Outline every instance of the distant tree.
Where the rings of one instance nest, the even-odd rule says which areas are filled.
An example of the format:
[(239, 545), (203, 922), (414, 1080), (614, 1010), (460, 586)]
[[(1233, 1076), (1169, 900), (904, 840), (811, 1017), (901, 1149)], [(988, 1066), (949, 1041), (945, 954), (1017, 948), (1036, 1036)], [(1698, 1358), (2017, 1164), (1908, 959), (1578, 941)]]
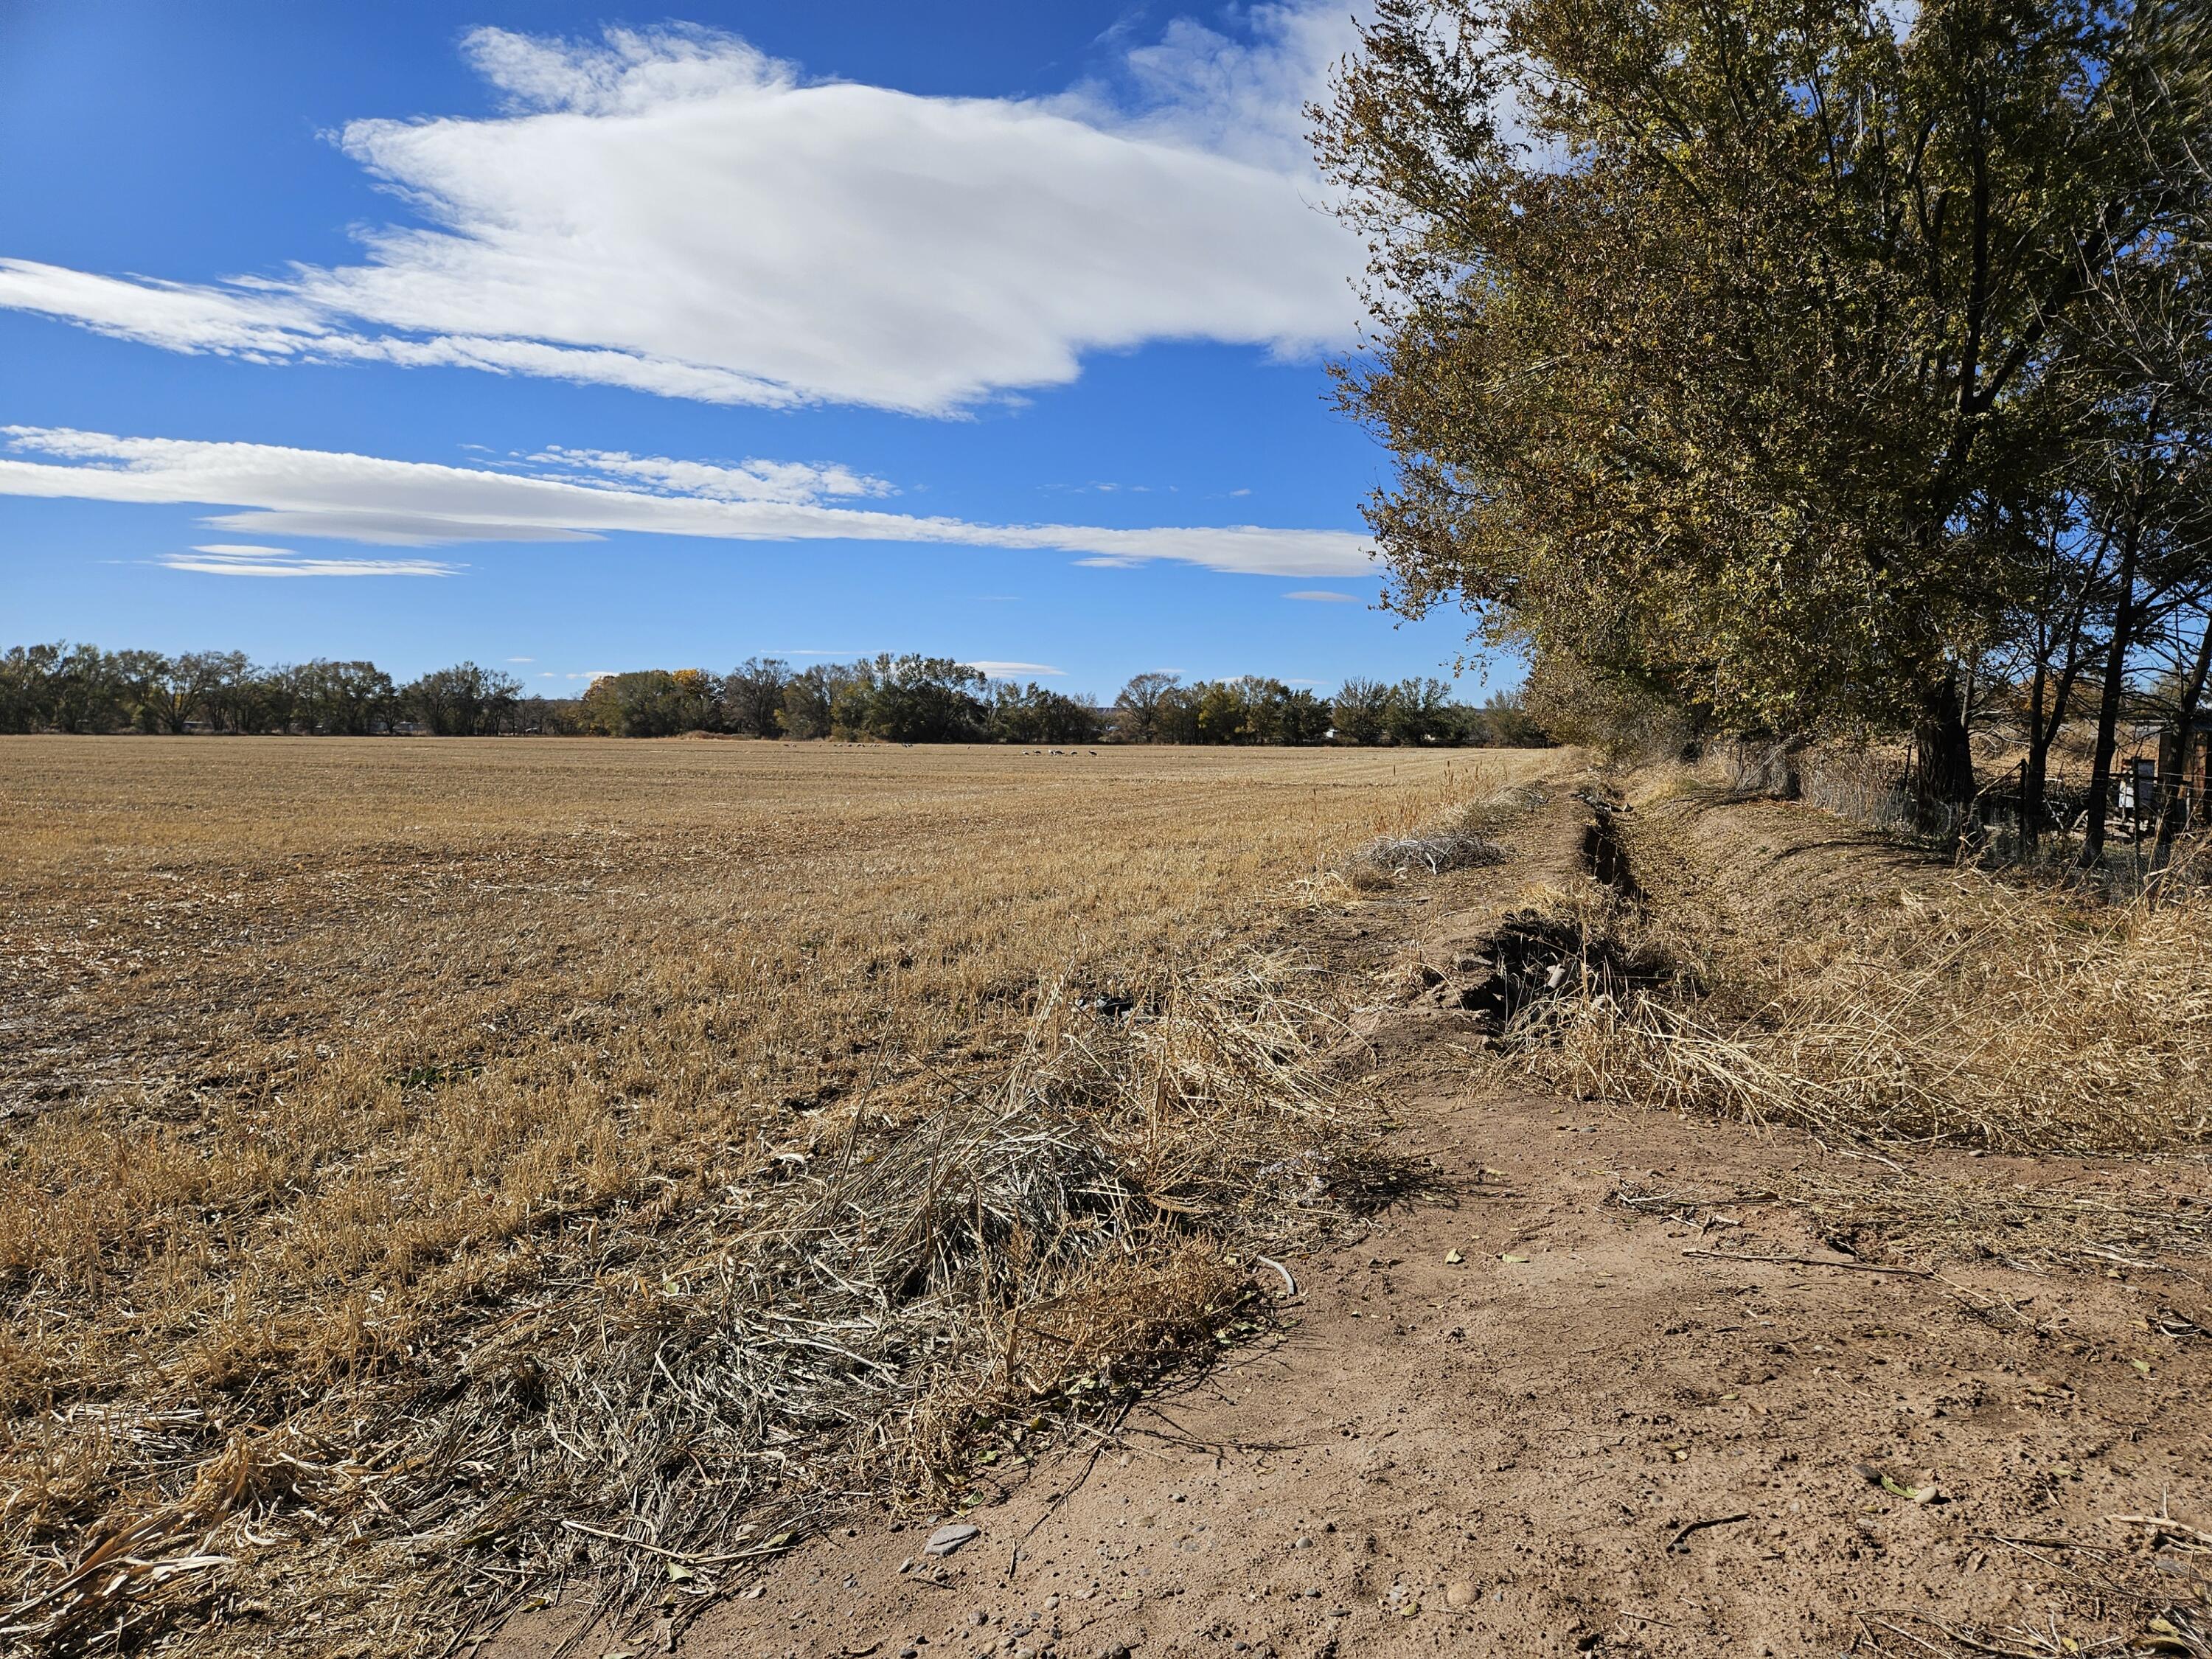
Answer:
[(144, 691), (141, 719), (149, 730), (174, 733), (185, 732), (193, 720), (207, 716), (207, 699), (222, 681), (215, 665), (221, 661), (216, 653), (192, 653), (163, 659), (160, 669)]
[(1164, 742), (1181, 740), (1163, 735), (1160, 728), (1163, 708), (1181, 684), (1179, 677), (1167, 672), (1149, 672), (1137, 674), (1129, 680), (1115, 699), (1115, 708), (1123, 712), (1127, 725), (1126, 735), (1133, 742)]
[(289, 732), (292, 728), (298, 714), (299, 690), (291, 669), (280, 665), (263, 666), (247, 665), (239, 654), (240, 672), (224, 686), (223, 696), (232, 729), (251, 735)]
[(912, 744), (976, 740), (1078, 746), (1117, 736), (1163, 743), (1302, 745), (1364, 735), (1371, 742), (1481, 741), (1472, 712), (1443, 706), (1441, 682), (1411, 680), (1396, 688), (1350, 680), (1334, 703), (1277, 678), (1255, 675), (1188, 684), (1164, 672), (1136, 676), (1117, 700), (1118, 735), (1096, 703), (1032, 682), (990, 684), (980, 671), (952, 659), (908, 653), (793, 671), (782, 661), (751, 659), (720, 678), (702, 670), (645, 670), (599, 677), (579, 699), (525, 698), (513, 677), (467, 662), (426, 674), (400, 689), (371, 661), (318, 659), (290, 666), (254, 666), (242, 653), (199, 652), (175, 657), (58, 643), (9, 648), (0, 659), (0, 731), (112, 731), (132, 722), (149, 732), (181, 732), (197, 720), (226, 732), (369, 735), (407, 721), (434, 735), (540, 734), (656, 737), (702, 729), (804, 739), (832, 737)]
[(1175, 744), (1195, 744), (1201, 741), (1200, 718), (1200, 688), (1196, 686), (1178, 684), (1165, 690), (1154, 708), (1154, 741)]
[(588, 735), (592, 732), (583, 713), (580, 698), (551, 698), (534, 695), (519, 698), (510, 717), (514, 732), (533, 735), (570, 737)]
[(981, 672), (954, 660), (909, 653), (894, 658), (885, 653), (866, 665), (865, 695), (854, 697), (857, 717), (848, 721), (860, 735), (901, 743), (930, 743), (977, 740), (983, 736), (989, 713), (981, 695), (988, 683)]
[[(1245, 676), (1222, 684), (1242, 708), (1241, 716), (1232, 723), (1224, 718), (1220, 725), (1233, 735), (1211, 739), (1278, 745), (1297, 745), (1322, 740), (1332, 720), (1329, 707), (1308, 690), (1291, 688), (1281, 680), (1266, 677)], [(1201, 724), (1205, 720), (1207, 704), (1205, 694), (1200, 694)]]
[(54, 682), (57, 667), (69, 649), (64, 642), (11, 647), (0, 659), (0, 732), (21, 733), (41, 731), (53, 723)]
[(170, 667), (169, 659), (159, 652), (142, 649), (125, 649), (107, 653), (107, 672), (115, 690), (118, 714), (138, 730), (149, 732), (160, 730), (158, 706), (162, 697), (161, 688)]
[(1242, 686), (1232, 681), (1200, 681), (1189, 688), (1195, 701), (1196, 741), (1210, 744), (1234, 744), (1253, 740), (1249, 703)]
[(830, 736), (832, 729), (833, 696), (836, 685), (830, 669), (826, 665), (815, 665), (794, 675), (783, 684), (775, 719), (781, 735), (797, 740), (821, 739)]
[(1333, 721), (1333, 707), (1309, 688), (1291, 688), (1282, 699), (1276, 720), (1277, 740), (1287, 745), (1307, 745), (1325, 742)]
[(95, 646), (79, 644), (61, 653), (48, 674), (48, 720), (58, 731), (75, 733), (101, 733), (113, 731), (125, 717), (126, 685), (118, 660)]
[(1450, 688), (1444, 683), (1431, 678), (1410, 678), (1390, 689), (1385, 724), (1390, 743), (1405, 746), (1430, 745), (1445, 740), (1452, 730)]
[(512, 713), (522, 687), (512, 676), (466, 662), (424, 675), (398, 693), (401, 709), (434, 736), (489, 735), (497, 731)]
[(1352, 746), (1376, 746), (1389, 740), (1392, 689), (1379, 680), (1353, 678), (1344, 680), (1331, 705), (1334, 727), (1337, 742)]
[(1527, 710), (1522, 693), (1518, 690), (1492, 692), (1480, 711), (1484, 720), (1484, 742), (1490, 746), (1534, 748), (1548, 746), (1551, 739), (1542, 726)]
[(605, 735), (642, 738), (662, 737), (708, 728), (715, 719), (714, 683), (702, 670), (689, 669), (674, 671), (652, 670), (603, 676), (592, 682), (583, 697), (580, 712), (588, 728)]
[(779, 720), (784, 692), (793, 676), (789, 665), (781, 659), (750, 658), (721, 678), (719, 690), (720, 729), (744, 735), (772, 738), (783, 733)]
[(397, 695), (390, 677), (368, 660), (336, 661), (318, 659), (295, 667), (290, 674), (296, 697), (295, 715), (306, 727), (337, 735), (367, 736), (389, 723), (393, 715)]
[(1034, 684), (1000, 683), (992, 687), (988, 734), (997, 742), (1030, 744), (1088, 744), (1098, 741), (1103, 724), (1099, 711), (1091, 704)]
[(239, 652), (200, 652), (179, 660), (179, 672), (189, 675), (191, 690), (200, 717), (221, 730), (239, 732), (255, 729), (252, 708), (256, 675), (245, 653)]

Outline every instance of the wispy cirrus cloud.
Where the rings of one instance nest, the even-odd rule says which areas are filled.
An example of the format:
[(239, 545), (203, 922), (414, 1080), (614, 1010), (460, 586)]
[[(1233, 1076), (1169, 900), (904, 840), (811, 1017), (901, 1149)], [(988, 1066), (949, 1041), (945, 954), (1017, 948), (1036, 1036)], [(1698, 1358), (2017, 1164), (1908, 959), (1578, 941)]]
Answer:
[[(1128, 565), (1166, 559), (1233, 573), (1314, 578), (1361, 574), (1369, 562), (1366, 538), (1348, 532), (1254, 526), (1114, 528), (1067, 525), (997, 525), (831, 504), (830, 498), (860, 481), (842, 469), (817, 467), (811, 497), (779, 463), (748, 461), (739, 468), (622, 454), (605, 472), (580, 458), (592, 452), (561, 452), (556, 471), (459, 466), (259, 444), (118, 436), (68, 428), (0, 427), (9, 448), (40, 459), (0, 458), (0, 495), (231, 507), (205, 520), (217, 529), (247, 537), (314, 538), (405, 548), (489, 543), (576, 543), (626, 532), (742, 541), (853, 540), (1086, 554), (1083, 562)], [(738, 472), (781, 480), (769, 497), (733, 497), (732, 486), (708, 477), (702, 494), (680, 488), (695, 466), (708, 475)], [(228, 574), (248, 574), (258, 560), (240, 544), (213, 544), (229, 551), (200, 555)], [(382, 574), (447, 574), (430, 561), (393, 561)], [(641, 471), (663, 487), (639, 489)]]
[(375, 558), (354, 556), (309, 556), (293, 550), (256, 545), (205, 544), (185, 552), (161, 554), (153, 562), (165, 568), (197, 574), (259, 578), (386, 577), (445, 577), (466, 568), (452, 562), (417, 558)]
[(826, 401), (942, 416), (1007, 392), (1073, 381), (1085, 354), (1173, 338), (1248, 343), (1287, 356), (1350, 341), (1358, 315), (1348, 283), (1364, 261), (1357, 238), (1315, 205), (1322, 191), (1300, 137), (1301, 109), (1353, 35), (1340, 5), (1300, 0), (1250, 9), (1236, 38), (1185, 22), (1129, 54), (1121, 71), (1051, 100), (927, 97), (848, 82), (811, 81), (735, 35), (688, 27), (607, 30), (598, 41), (540, 38), (485, 27), (465, 37), (465, 54), (508, 106), (493, 118), (359, 119), (337, 135), (343, 150), (415, 210), (416, 221), (365, 232), (362, 262), (197, 284), (0, 258), (0, 304), (174, 351), (223, 354), (262, 362), (359, 361), (553, 377), (721, 404), (781, 406)]
[(1027, 678), (1062, 677), (1066, 671), (1054, 666), (1029, 662), (979, 659), (968, 662), (963, 665), (977, 670), (991, 680), (1010, 680)]
[(1337, 591), (1315, 589), (1286, 592), (1282, 597), (1288, 600), (1316, 603), (1357, 604), (1360, 602), (1358, 596)]
[(896, 493), (891, 483), (834, 464), (810, 464), (750, 459), (731, 465), (632, 455), (628, 453), (552, 447), (529, 459), (541, 464), (567, 470), (589, 483), (616, 482), (665, 494), (732, 501), (810, 502), (829, 498), (880, 497)]

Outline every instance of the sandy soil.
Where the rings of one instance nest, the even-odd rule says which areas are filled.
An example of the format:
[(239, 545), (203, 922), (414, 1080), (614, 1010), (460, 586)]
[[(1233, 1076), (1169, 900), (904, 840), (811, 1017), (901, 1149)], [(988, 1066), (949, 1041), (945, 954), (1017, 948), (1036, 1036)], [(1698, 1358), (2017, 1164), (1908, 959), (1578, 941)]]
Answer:
[[(1564, 799), (1523, 829), (1515, 863), (1387, 894), (1332, 926), (1346, 968), (1383, 979), (1417, 957), (1445, 975), (1431, 994), (1377, 1016), (1367, 1042), (1340, 1056), (1390, 1100), (1407, 1148), (1430, 1160), (1434, 1191), (1374, 1218), (1328, 1255), (1298, 1261), (1279, 1328), (1188, 1384), (1149, 1399), (1112, 1433), (1081, 1437), (969, 1517), (980, 1535), (941, 1561), (922, 1550), (937, 1518), (884, 1514), (801, 1548), (674, 1638), (680, 1655), (753, 1656), (1556, 1654), (1724, 1655), (1966, 1652), (1943, 1629), (1981, 1632), (1982, 1652), (2063, 1652), (2062, 1639), (2142, 1636), (2150, 1611), (2106, 1592), (2147, 1574), (2153, 1514), (2212, 1528), (2207, 1342), (2154, 1339), (2148, 1321), (2186, 1309), (2212, 1325), (2203, 1290), (2155, 1276), (2040, 1276), (1990, 1264), (1924, 1276), (1856, 1265), (1763, 1194), (1783, 1171), (1828, 1157), (1806, 1138), (1578, 1103), (1510, 1083), (1456, 1001), (1456, 975), (1530, 880), (1559, 873), (1582, 854), (1583, 810)], [(520, 1658), (568, 1629), (558, 1609), (516, 1624), (483, 1654)], [(650, 1633), (589, 1632), (575, 1650), (586, 1656), (658, 1650)], [(1993, 1181), (2026, 1176), (1992, 1158), (1974, 1167)]]

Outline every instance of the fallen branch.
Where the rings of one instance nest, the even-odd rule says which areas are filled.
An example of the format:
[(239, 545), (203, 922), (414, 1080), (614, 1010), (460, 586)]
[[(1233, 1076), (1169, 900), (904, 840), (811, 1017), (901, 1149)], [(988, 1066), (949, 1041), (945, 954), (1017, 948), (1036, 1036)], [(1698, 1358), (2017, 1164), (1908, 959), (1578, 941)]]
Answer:
[(2107, 1520), (2116, 1522), (2149, 1525), (2177, 1537), (2185, 1536), (2212, 1546), (2212, 1533), (2173, 1520), (2169, 1517), (2132, 1515), (2110, 1516)]
[(779, 1543), (773, 1541), (738, 1552), (707, 1554), (685, 1553), (624, 1536), (565, 1517), (561, 1523), (564, 1528), (662, 1557), (688, 1565), (713, 1565), (782, 1553), (793, 1547), (789, 1542)]

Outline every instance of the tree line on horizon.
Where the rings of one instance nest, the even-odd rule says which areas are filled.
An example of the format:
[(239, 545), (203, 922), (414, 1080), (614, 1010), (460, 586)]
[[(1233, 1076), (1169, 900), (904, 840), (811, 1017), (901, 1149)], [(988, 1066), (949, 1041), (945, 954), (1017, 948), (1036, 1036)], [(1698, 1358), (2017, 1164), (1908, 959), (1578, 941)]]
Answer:
[(1389, 447), (1395, 474), (1368, 507), (1396, 611), (1411, 617), (1453, 604), (1530, 659), (1529, 703), (1542, 716), (1686, 738), (1838, 739), (1909, 744), (1923, 827), (1957, 823), (1977, 791), (1972, 735), (1989, 731), (2026, 750), (2025, 822), (2035, 818), (2053, 742), (2070, 714), (2096, 722), (2086, 860), (2097, 856), (2123, 712), (2161, 686), (2182, 744), (2203, 720), (2212, 627), (2212, 14), (2196, 0), (1851, 0), (1824, 6), (1650, 6), (1620, 0), (1382, 0), (1316, 121), (1316, 155), (1369, 247), (1370, 349), (1335, 367), (1340, 404)]
[(14, 647), (0, 656), (0, 732), (370, 735), (672, 737), (694, 732), (771, 739), (1081, 745), (1102, 743), (1387, 746), (1540, 746), (1551, 739), (1513, 692), (1494, 694), (1480, 708), (1456, 702), (1443, 680), (1348, 678), (1332, 698), (1263, 676), (1192, 682), (1160, 672), (1135, 675), (1109, 707), (1030, 682), (993, 681), (969, 664), (908, 653), (797, 668), (780, 659), (750, 659), (723, 675), (697, 668), (602, 674), (578, 697), (532, 696), (513, 675), (465, 661), (400, 684), (372, 662), (319, 659), (292, 665), (257, 665), (238, 652), (161, 653), (58, 643)]

